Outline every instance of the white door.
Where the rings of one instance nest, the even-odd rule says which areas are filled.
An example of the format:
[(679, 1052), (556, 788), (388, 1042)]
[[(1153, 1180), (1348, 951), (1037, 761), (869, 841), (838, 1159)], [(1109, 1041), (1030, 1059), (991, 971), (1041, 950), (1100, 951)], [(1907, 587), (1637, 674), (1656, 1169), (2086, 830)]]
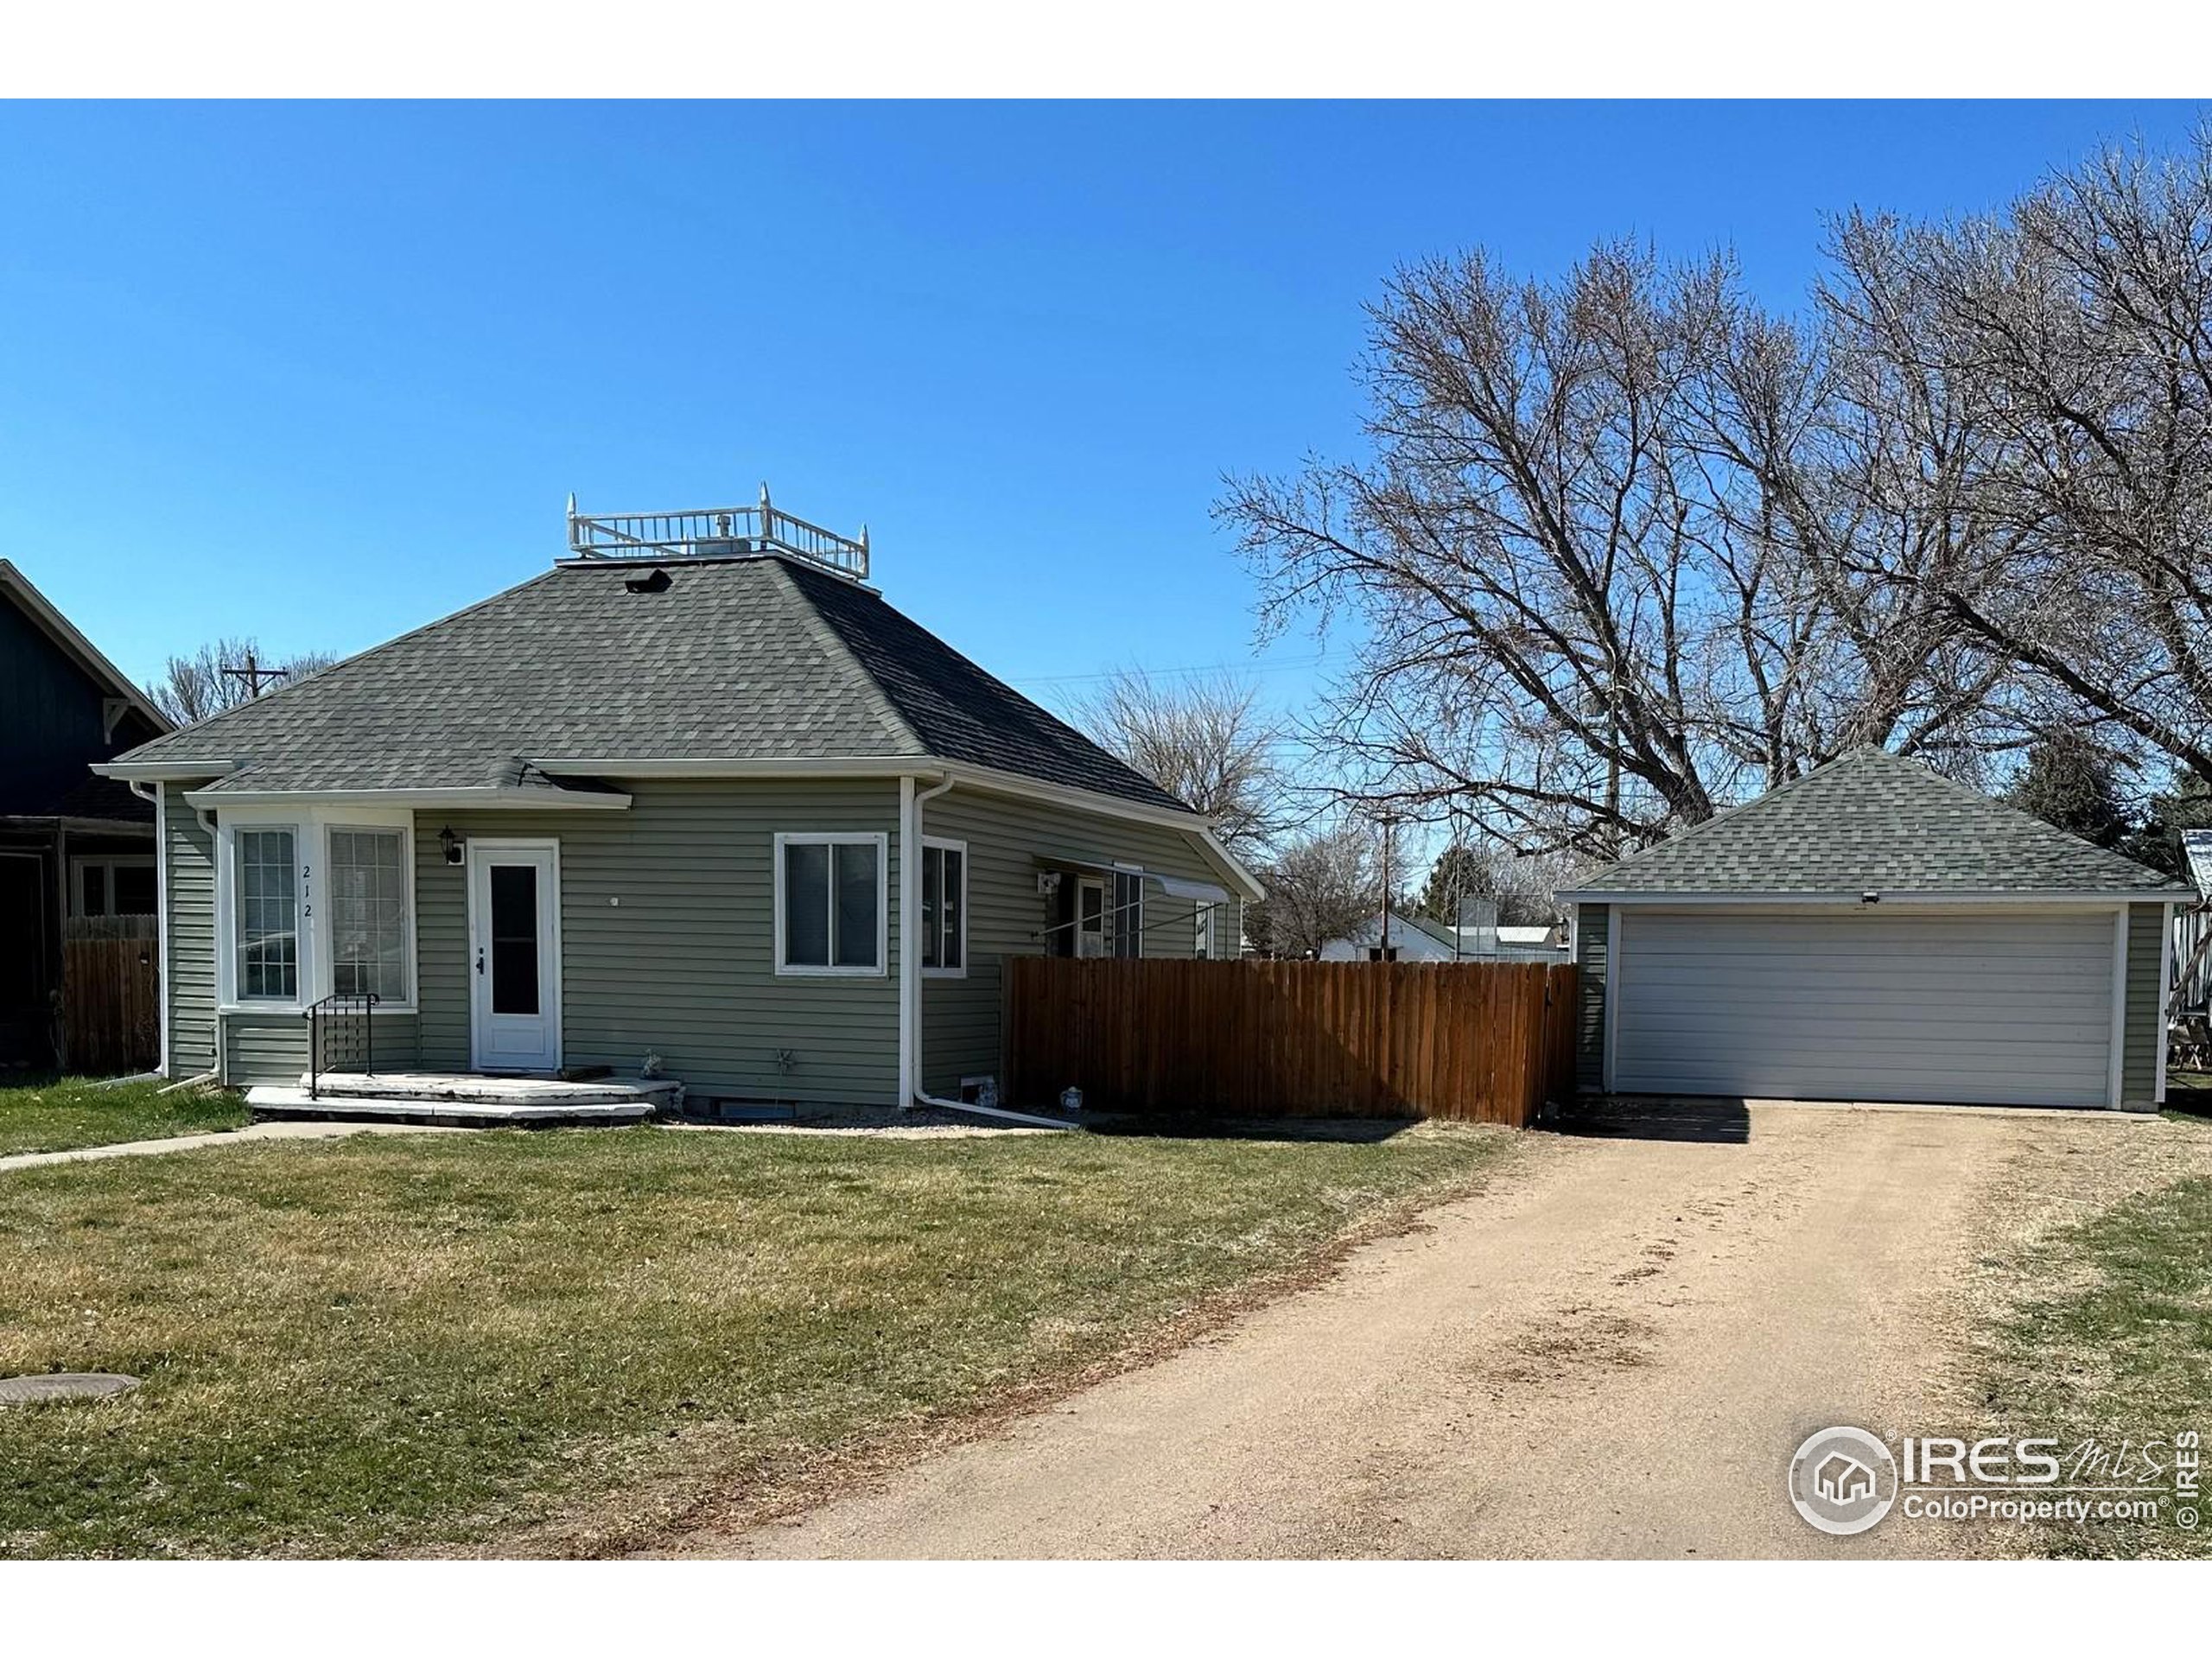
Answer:
[(1105, 885), (1101, 878), (1084, 877), (1078, 880), (1075, 903), (1074, 955), (1084, 958), (1101, 958), (1107, 955)]
[(2112, 911), (1885, 912), (1878, 909), (1666, 911), (1623, 906), (1613, 910), (1613, 1088), (1622, 1092), (1839, 1100), (2087, 1106), (2108, 1104), (2115, 985), (2115, 922)]
[(470, 842), (468, 849), (472, 1050), (474, 1069), (490, 1071), (552, 1071), (561, 1065), (557, 843)]

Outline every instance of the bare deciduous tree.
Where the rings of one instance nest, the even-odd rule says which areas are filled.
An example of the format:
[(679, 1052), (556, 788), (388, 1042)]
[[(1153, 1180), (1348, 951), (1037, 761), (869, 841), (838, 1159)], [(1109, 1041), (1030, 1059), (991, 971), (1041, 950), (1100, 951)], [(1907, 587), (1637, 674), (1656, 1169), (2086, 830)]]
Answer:
[[(1859, 742), (1927, 743), (1980, 705), (1974, 693), (1944, 683), (1945, 627), (1916, 625), (1900, 591), (1826, 556), (1866, 511), (1796, 458), (1808, 435), (1833, 416), (1833, 394), (1818, 348), (1745, 303), (1726, 260), (1670, 270), (1637, 246), (1601, 245), (1558, 284), (1517, 282), (1481, 252), (1402, 270), (1376, 308), (1365, 378), (1374, 460), (1366, 465), (1316, 465), (1295, 480), (1235, 480), (1219, 508), (1262, 581), (1262, 626), (1351, 613), (1363, 633), (1357, 662), (1329, 704), (1321, 734), (1340, 746), (1363, 798), (1420, 806), (1450, 800), (1486, 836), (1516, 849), (1611, 855)], [(1885, 503), (1885, 534), (1920, 511), (1910, 502)]]
[(2162, 754), (2201, 779), (2212, 780), (2212, 130), (2202, 130), (2183, 154), (2165, 159), (2125, 149), (2054, 177), (2000, 215), (1929, 228), (1859, 214), (1839, 224), (1823, 303), (1890, 378), (1941, 385), (1971, 413), (1975, 441), (1949, 447), (1928, 434), (1905, 459), (1912, 467), (1956, 469), (1972, 512), (1989, 531), (1961, 559), (1881, 572), (1922, 604), (1940, 606), (1997, 671), (2024, 671), (2026, 689), (2061, 709), (2086, 711), (2115, 740)]
[(1281, 730), (1260, 707), (1256, 689), (1226, 674), (1164, 679), (1129, 668), (1116, 672), (1102, 690), (1076, 705), (1075, 718), (1099, 742), (1211, 821), (1224, 844), (1238, 854), (1256, 854), (1287, 826), (1281, 776), (1274, 753)]
[(1244, 928), (1255, 949), (1263, 955), (1290, 958), (1312, 957), (1330, 940), (1343, 937), (1380, 911), (1382, 897), (1380, 841), (1372, 825), (1351, 820), (1338, 827), (1313, 831), (1293, 840), (1259, 874), (1266, 897), (1245, 909)]
[(189, 725), (250, 700), (253, 694), (247, 679), (222, 672), (223, 669), (242, 667), (250, 659), (283, 673), (276, 684), (288, 684), (334, 664), (339, 658), (327, 652), (301, 652), (281, 663), (272, 663), (260, 653), (257, 641), (250, 638), (225, 638), (204, 645), (191, 657), (170, 656), (161, 678), (149, 682), (145, 689), (149, 698), (175, 725)]

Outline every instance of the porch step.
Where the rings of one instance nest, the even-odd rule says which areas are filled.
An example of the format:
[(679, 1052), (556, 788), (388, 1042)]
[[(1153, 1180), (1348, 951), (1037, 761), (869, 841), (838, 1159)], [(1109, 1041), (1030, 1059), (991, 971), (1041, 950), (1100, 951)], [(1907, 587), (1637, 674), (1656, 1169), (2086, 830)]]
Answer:
[(681, 1109), (684, 1088), (673, 1079), (609, 1078), (575, 1083), (554, 1078), (407, 1072), (385, 1074), (330, 1073), (321, 1076), (311, 1096), (303, 1076), (299, 1086), (261, 1085), (248, 1090), (247, 1104), (257, 1118), (416, 1122), (443, 1127), (545, 1126), (635, 1122)]
[(313, 1096), (304, 1088), (259, 1084), (247, 1090), (246, 1103), (257, 1119), (412, 1122), (435, 1127), (486, 1128), (634, 1123), (655, 1117), (662, 1108), (656, 1098), (634, 1096), (615, 1101), (495, 1103), (448, 1097), (342, 1096), (325, 1090)]
[[(637, 1104), (676, 1109), (682, 1102), (683, 1085), (674, 1079), (609, 1077), (581, 1082), (541, 1077), (407, 1072), (374, 1073), (323, 1073), (315, 1088), (324, 1099), (421, 1101), (534, 1108)], [(303, 1074), (298, 1088), (305, 1091), (309, 1081)]]

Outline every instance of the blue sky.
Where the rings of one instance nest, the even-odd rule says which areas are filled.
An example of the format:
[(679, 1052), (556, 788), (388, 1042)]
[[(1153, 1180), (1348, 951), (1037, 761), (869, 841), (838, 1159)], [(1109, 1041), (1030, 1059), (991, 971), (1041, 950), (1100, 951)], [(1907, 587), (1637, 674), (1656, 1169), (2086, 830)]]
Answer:
[[(1243, 105), (0, 107), (0, 548), (134, 677), (219, 633), (257, 633), (270, 649), (357, 650), (534, 574), (562, 550), (563, 497), (603, 511), (747, 502), (766, 478), (780, 506), (840, 530), (869, 524), (886, 595), (995, 671), (1056, 705), (1110, 667), (1253, 664), (1250, 581), (1207, 516), (1223, 471), (1274, 470), (1356, 448), (1361, 306), (1397, 261), (1480, 241), (1531, 273), (1555, 273), (1597, 238), (1634, 232), (1680, 255), (1732, 244), (1755, 291), (1792, 305), (1816, 268), (1823, 215), (1859, 203), (1932, 214), (1986, 208), (2109, 137), (2171, 142), (2196, 118), (2192, 105)], [(1311, 687), (1319, 647), (1301, 638), (1274, 646), (1261, 668), (1271, 696), (1294, 702)]]

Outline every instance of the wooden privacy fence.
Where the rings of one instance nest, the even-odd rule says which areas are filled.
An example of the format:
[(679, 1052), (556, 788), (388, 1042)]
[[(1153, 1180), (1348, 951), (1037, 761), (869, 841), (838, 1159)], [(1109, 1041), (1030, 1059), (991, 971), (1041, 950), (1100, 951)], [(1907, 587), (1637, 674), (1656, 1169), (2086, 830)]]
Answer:
[(1070, 1084), (1083, 1089), (1086, 1108), (1248, 1116), (1419, 1116), (1529, 1125), (1545, 1103), (1573, 1093), (1575, 969), (1561, 964), (1165, 961), (1019, 957), (1004, 962), (1004, 1024), (1008, 1099), (1018, 1105), (1048, 1105)]
[(70, 918), (64, 926), (61, 1020), (66, 1071), (92, 1075), (145, 1071), (160, 1065), (159, 946), (155, 917)]

